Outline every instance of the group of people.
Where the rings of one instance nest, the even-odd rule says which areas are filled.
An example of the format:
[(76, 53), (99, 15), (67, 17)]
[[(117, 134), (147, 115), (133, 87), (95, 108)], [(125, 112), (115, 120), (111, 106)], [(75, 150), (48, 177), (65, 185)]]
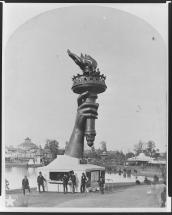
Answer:
[[(72, 192), (75, 193), (76, 187), (76, 175), (75, 177), (73, 170), (70, 175), (64, 174), (63, 179), (62, 177), (63, 185), (63, 191), (65, 195), (68, 191), (68, 184), (72, 186)], [(89, 181), (85, 174), (86, 173), (82, 173), (81, 179), (80, 190), (81, 193), (85, 193), (86, 190), (86, 186)], [(103, 177), (101, 175), (99, 181), (97, 181), (99, 185), (99, 187), (101, 194), (104, 194), (104, 186), (105, 182)]]
[(76, 175), (75, 177), (73, 170), (69, 176), (65, 173), (62, 179), (63, 185), (63, 190), (64, 194), (68, 192), (68, 184), (71, 184), (72, 186), (72, 193), (75, 193), (76, 187)]
[[(41, 186), (44, 193), (45, 192), (44, 181), (46, 181), (46, 180), (43, 176), (41, 172), (39, 172), (39, 174), (37, 178), (37, 181), (39, 193), (41, 192), (41, 188), (40, 190)], [(25, 194), (25, 190), (28, 190), (30, 194), (30, 190), (29, 181), (26, 175), (22, 181), (22, 186), (24, 196)]]
[(118, 172), (119, 175), (122, 175), (123, 173), (123, 177), (126, 178), (126, 177), (130, 178), (131, 176), (131, 172), (132, 174), (131, 169), (126, 169), (124, 168), (123, 170), (119, 169)]
[[(62, 177), (63, 185), (63, 190), (64, 194), (68, 192), (68, 185), (71, 185), (72, 187), (72, 192), (75, 193), (76, 187), (76, 175), (75, 177), (73, 170), (70, 175), (64, 174), (63, 179)], [(88, 183), (88, 179), (85, 174), (86, 173), (82, 173), (81, 179), (80, 192), (83, 193), (86, 191), (86, 184)]]
[[(63, 190), (64, 194), (68, 193), (68, 185), (71, 185), (72, 189), (72, 193), (75, 193), (76, 189), (76, 177), (73, 171), (69, 174), (65, 173), (63, 177), (62, 176)], [(45, 191), (44, 181), (45, 183), (46, 181), (46, 180), (43, 176), (41, 172), (39, 172), (39, 174), (37, 178), (38, 190), (40, 194), (41, 190), (41, 186), (43, 191), (44, 193)], [(81, 193), (85, 193), (86, 191), (86, 186), (89, 180), (88, 179), (85, 174), (86, 173), (82, 173), (81, 179), (80, 190)], [(29, 181), (27, 177), (26, 175), (22, 181), (22, 185), (23, 193), (25, 196), (25, 191), (28, 190), (30, 194), (30, 190)], [(103, 177), (101, 176), (98, 182), (100, 190), (101, 193), (104, 194), (104, 186), (105, 182)]]

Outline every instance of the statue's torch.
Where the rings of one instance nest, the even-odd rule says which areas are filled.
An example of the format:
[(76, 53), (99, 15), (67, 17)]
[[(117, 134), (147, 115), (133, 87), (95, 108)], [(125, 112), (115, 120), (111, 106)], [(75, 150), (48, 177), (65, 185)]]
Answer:
[[(96, 71), (97, 62), (91, 57), (87, 55), (79, 57), (69, 51), (68, 52), (69, 56), (74, 60), (76, 64), (80, 66), (80, 67), (83, 71), (83, 75), (78, 75), (73, 77), (73, 84), (72, 89), (74, 93), (81, 94), (88, 91), (89, 92), (89, 96), (86, 100), (85, 102), (88, 103), (96, 103), (97, 95), (105, 91), (107, 87), (106, 86), (105, 81), (106, 77), (104, 75), (100, 75), (100, 71), (97, 69)], [(87, 144), (91, 147), (94, 143), (95, 138), (96, 134), (95, 125), (95, 119), (93, 118), (87, 118), (85, 130), (85, 135), (87, 142)]]

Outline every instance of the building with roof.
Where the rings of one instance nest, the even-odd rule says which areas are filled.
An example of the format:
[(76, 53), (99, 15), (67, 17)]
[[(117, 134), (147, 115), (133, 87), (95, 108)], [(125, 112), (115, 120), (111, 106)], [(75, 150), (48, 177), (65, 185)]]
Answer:
[(42, 155), (43, 157), (44, 155), (43, 150), (34, 143), (33, 143), (29, 137), (27, 137), (24, 141), (23, 143), (19, 144), (16, 148), (12, 146), (6, 147), (5, 154), (6, 161), (10, 161), (19, 160), (22, 162), (23, 161), (36, 160), (39, 164), (41, 160)]
[(76, 192), (80, 192), (81, 178), (82, 173), (85, 173), (88, 179), (88, 183), (87, 185), (89, 190), (94, 189), (94, 190), (98, 188), (99, 187), (98, 182), (99, 179), (101, 175), (104, 176), (105, 174), (105, 168), (100, 166), (89, 164), (84, 163), (86, 162), (81, 162), (81, 160), (77, 158), (72, 157), (65, 155), (58, 155), (56, 159), (46, 166), (38, 168), (38, 171), (41, 171), (44, 177), (46, 178), (47, 182), (47, 189), (48, 191), (59, 192), (63, 192), (63, 184), (62, 179), (65, 173), (69, 176), (72, 171), (73, 171), (76, 177)]
[(164, 160), (155, 159), (151, 157), (147, 156), (143, 153), (141, 153), (137, 156), (136, 156), (126, 159), (128, 160), (124, 163), (127, 165), (139, 165), (137, 166), (141, 165), (144, 166), (142, 165), (156, 166), (165, 165), (166, 163), (166, 161)]
[(28, 150), (33, 150), (38, 149), (38, 146), (34, 143), (33, 143), (29, 137), (27, 137), (24, 142), (19, 145), (18, 146), (19, 149)]
[(147, 156), (143, 153), (141, 153), (137, 156), (136, 156), (126, 159), (128, 160), (124, 163), (127, 165), (144, 165), (149, 163), (152, 159), (151, 157)]

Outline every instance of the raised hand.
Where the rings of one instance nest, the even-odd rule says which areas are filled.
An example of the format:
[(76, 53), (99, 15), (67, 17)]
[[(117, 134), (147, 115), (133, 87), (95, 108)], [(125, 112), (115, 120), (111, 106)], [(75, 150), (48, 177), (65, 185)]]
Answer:
[(84, 138), (84, 134), (86, 122), (86, 119), (91, 118), (92, 118), (96, 119), (98, 114), (97, 115), (98, 104), (96, 103), (90, 103), (92, 102), (87, 103), (86, 100), (89, 96), (90, 95), (89, 92), (85, 92), (79, 96), (77, 100), (78, 104), (78, 106), (76, 118), (74, 128), (69, 141), (68, 145), (67, 145), (65, 150), (65, 154), (70, 156), (80, 158), (83, 156)]
[(75, 124), (75, 128), (80, 130), (80, 131), (84, 132), (85, 128), (86, 120), (88, 118), (92, 118), (97, 119), (97, 114), (98, 116), (97, 110), (99, 105), (97, 104), (99, 103), (86, 103), (86, 100), (89, 96), (89, 92), (86, 92), (84, 93), (79, 96), (77, 100), (78, 104), (77, 114)]

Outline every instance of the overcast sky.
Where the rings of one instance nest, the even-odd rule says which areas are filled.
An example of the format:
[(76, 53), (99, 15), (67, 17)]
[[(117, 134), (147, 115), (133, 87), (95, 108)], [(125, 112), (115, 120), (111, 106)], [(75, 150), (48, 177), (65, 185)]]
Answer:
[(97, 60), (100, 71), (107, 76), (107, 91), (98, 96), (99, 110), (99, 117), (96, 121), (96, 128), (97, 134), (95, 142), (95, 147), (99, 147), (100, 141), (106, 141), (108, 149), (128, 150), (132, 150), (134, 145), (140, 140), (144, 141), (153, 140), (161, 151), (165, 149), (167, 132), (167, 123), (166, 119), (167, 115), (167, 50), (161, 35), (151, 26), (144, 21), (128, 13), (116, 9), (93, 6), (78, 6), (52, 10), (35, 17), (31, 19), (17, 29), (7, 42), (5, 53), (5, 78), (6, 142), (7, 145), (18, 145), (28, 136), (37, 144), (45, 145), (46, 139), (57, 139), (62, 147), (69, 140), (74, 124), (77, 106), (77, 95), (73, 93), (71, 89), (72, 83), (71, 77), (78, 73), (82, 73), (79, 68), (68, 56), (66, 52), (68, 48), (76, 54), (84, 53), (89, 54)]

